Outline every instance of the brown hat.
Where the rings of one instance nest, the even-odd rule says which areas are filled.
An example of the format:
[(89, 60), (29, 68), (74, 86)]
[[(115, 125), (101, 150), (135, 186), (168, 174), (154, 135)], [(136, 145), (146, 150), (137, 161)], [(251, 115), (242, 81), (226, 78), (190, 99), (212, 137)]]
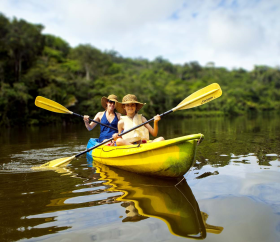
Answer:
[(117, 97), (116, 95), (112, 94), (108, 96), (108, 98), (104, 96), (104, 97), (101, 98), (101, 104), (106, 111), (107, 107), (107, 101), (111, 100), (109, 101), (115, 101), (116, 103), (118, 102)]
[(124, 108), (123, 109), (123, 104), (127, 104), (134, 103), (136, 104), (136, 112), (137, 112), (147, 103), (141, 103), (137, 101), (137, 97), (135, 95), (131, 94), (127, 94), (127, 95), (123, 97), (122, 102), (123, 103), (117, 102), (116, 104), (116, 108), (119, 113), (126, 114), (126, 112)]

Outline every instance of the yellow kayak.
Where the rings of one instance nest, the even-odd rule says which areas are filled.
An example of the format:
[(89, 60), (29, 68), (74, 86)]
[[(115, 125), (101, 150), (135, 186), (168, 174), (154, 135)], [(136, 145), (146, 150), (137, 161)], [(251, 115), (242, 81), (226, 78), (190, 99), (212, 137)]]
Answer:
[(109, 146), (103, 145), (93, 150), (90, 154), (93, 160), (102, 164), (115, 167), (132, 172), (146, 175), (162, 177), (181, 177), (192, 167), (195, 160), (196, 150), (197, 144), (201, 142), (204, 138), (203, 134), (195, 134), (181, 137), (158, 142), (125, 146)]

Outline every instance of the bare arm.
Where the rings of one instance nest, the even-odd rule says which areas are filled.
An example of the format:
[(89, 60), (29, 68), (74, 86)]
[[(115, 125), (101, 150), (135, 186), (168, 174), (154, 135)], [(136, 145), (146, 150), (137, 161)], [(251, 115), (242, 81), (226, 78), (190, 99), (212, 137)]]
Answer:
[[(87, 115), (85, 115), (84, 118), (85, 125), (89, 132), (90, 131), (97, 125), (97, 123), (93, 122), (89, 123), (89, 116)], [(95, 115), (94, 120), (100, 122), (102, 117), (103, 112), (99, 112)]]
[[(151, 128), (153, 127), (149, 124), (145, 124), (144, 126), (148, 129), (152, 136), (156, 137), (158, 133), (158, 121), (162, 118), (158, 115), (157, 115), (155, 116), (154, 117), (154, 128)], [(146, 118), (142, 116), (142, 121), (143, 123), (147, 121), (147, 119)]]
[(115, 141), (120, 137), (122, 137), (118, 134), (122, 134), (121, 133), (124, 129), (124, 124), (123, 120), (120, 120), (118, 123), (118, 133), (115, 133), (113, 136), (113, 137)]

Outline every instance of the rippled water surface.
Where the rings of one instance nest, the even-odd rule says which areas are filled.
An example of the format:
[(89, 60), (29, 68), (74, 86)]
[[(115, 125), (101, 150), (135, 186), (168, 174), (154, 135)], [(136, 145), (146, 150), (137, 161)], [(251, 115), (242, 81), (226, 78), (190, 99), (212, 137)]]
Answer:
[(183, 241), (193, 239), (209, 241), (280, 241), (280, 124), (278, 116), (259, 117), (176, 119), (168, 119), (160, 121), (160, 134), (167, 139), (190, 134), (201, 133), (205, 134), (205, 139), (197, 148), (195, 166), (185, 175), (185, 179), (167, 180), (143, 176), (88, 162), (85, 155), (75, 159), (65, 168), (50, 170), (32, 170), (31, 167), (40, 165), (51, 160), (74, 155), (84, 150), (89, 137), (98, 137), (99, 129), (88, 132), (82, 123), (77, 125), (1, 129), (0, 134), (0, 217), (0, 241)]

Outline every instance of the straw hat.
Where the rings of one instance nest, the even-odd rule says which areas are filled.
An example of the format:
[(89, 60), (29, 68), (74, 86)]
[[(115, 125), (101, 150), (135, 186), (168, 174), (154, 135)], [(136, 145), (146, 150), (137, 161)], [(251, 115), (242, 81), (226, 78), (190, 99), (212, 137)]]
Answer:
[(112, 94), (108, 96), (108, 98), (104, 96), (104, 97), (101, 98), (101, 104), (106, 111), (107, 107), (107, 101), (111, 100), (109, 101), (114, 101), (116, 103), (118, 102), (117, 97), (116, 95)]
[(137, 97), (135, 95), (131, 94), (126, 94), (128, 95), (124, 96), (121, 103), (119, 102), (116, 103), (116, 108), (119, 113), (126, 114), (126, 112), (124, 108), (123, 109), (123, 104), (127, 104), (134, 103), (136, 104), (136, 112), (137, 112), (147, 103), (142, 103), (137, 101)]

